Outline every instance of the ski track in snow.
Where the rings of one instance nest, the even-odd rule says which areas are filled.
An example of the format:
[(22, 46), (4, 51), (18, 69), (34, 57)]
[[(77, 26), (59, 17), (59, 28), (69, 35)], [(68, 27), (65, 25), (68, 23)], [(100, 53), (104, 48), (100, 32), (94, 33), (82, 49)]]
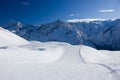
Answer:
[(84, 64), (94, 64), (99, 65), (109, 70), (110, 71), (109, 74), (112, 74), (113, 78), (113, 80), (120, 80), (120, 69), (113, 69), (113, 67), (115, 67), (113, 64), (111, 68), (109, 64), (102, 63), (100, 62), (96, 63), (92, 63), (91, 61), (91, 63), (84, 60), (84, 58), (83, 58), (81, 53), (82, 45), (81, 46), (79, 49), (79, 53), (82, 60)]
[(111, 68), (110, 66), (100, 63), (94, 63), (96, 64), (104, 67), (110, 71), (109, 75), (110, 74), (112, 74), (115, 80), (120, 80), (120, 75), (119, 74), (120, 70), (116, 70)]

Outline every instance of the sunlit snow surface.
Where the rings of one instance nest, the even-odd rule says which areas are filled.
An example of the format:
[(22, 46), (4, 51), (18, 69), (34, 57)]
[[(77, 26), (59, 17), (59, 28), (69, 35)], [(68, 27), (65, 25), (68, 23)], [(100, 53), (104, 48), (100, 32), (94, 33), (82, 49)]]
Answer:
[(30, 44), (15, 46), (9, 46), (6, 48), (1, 48), (0, 51), (0, 80), (120, 80), (120, 74), (119, 70), (120, 65), (120, 61), (119, 56), (120, 58), (120, 52), (118, 51), (110, 52), (112, 51), (99, 51), (89, 47), (81, 45), (82, 46), (73, 46), (66, 43), (52, 42), (43, 43), (39, 42), (31, 41), (33, 42), (29, 42)]
[(0, 27), (0, 48), (4, 46), (11, 46), (15, 45), (13, 46), (18, 45), (29, 44), (29, 42), (22, 38), (14, 34), (7, 30)]

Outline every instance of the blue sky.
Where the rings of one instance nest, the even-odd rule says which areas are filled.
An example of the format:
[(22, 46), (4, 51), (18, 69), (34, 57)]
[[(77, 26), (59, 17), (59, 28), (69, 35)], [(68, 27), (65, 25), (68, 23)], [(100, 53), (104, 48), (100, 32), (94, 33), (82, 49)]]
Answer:
[(15, 20), (20, 21), (24, 23), (31, 24), (39, 24), (46, 23), (54, 21), (58, 19), (65, 20), (71, 19), (88, 18), (96, 18), (111, 19), (120, 18), (120, 0), (0, 0), (0, 24), (5, 24), (9, 22), (9, 21), (13, 21)]

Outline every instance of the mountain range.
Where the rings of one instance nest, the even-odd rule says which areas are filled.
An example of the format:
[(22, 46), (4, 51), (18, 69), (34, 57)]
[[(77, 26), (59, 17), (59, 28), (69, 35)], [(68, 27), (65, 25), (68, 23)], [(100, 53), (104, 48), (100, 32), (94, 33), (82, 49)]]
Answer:
[(117, 50), (120, 50), (120, 36), (119, 38), (120, 32), (120, 19), (115, 19), (117, 20), (98, 20), (86, 22), (85, 21), (75, 22), (67, 22), (59, 20), (49, 23), (37, 26), (36, 25), (32, 25), (24, 24), (20, 22), (14, 21), (16, 22), (11, 22), (3, 26), (2, 27), (24, 38), (27, 40), (32, 41), (37, 41), (46, 42), (50, 41), (65, 42), (69, 43), (73, 45), (77, 45), (82, 44), (93, 47), (97, 49)]

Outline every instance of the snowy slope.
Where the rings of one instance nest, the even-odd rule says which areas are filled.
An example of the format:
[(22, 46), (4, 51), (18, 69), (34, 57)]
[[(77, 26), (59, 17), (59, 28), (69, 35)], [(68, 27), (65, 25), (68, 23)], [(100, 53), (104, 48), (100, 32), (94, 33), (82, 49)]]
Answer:
[(20, 63), (31, 63), (29, 64), (34, 63), (44, 63), (53, 61), (59, 58), (63, 54), (64, 48), (60, 46), (57, 46), (53, 44), (54, 45), (49, 46), (49, 42), (48, 44), (44, 44), (39, 42), (31, 42), (31, 44), (26, 45), (22, 45), (18, 47), (16, 46), (12, 47), (8, 47), (6, 51), (6, 49), (0, 49), (0, 57), (1, 55), (0, 60), (0, 62), (3, 63), (11, 64), (12, 63), (16, 64), (17, 62), (17, 64)]
[(10, 46), (19, 45), (28, 44), (30, 42), (28, 42), (24, 39), (16, 35), (11, 32), (0, 27), (0, 47), (5, 46)]
[[(74, 46), (64, 43), (49, 42), (45, 43), (35, 42), (31, 42), (31, 44), (17, 47), (10, 47), (7, 49), (0, 49), (0, 80), (44, 80), (119, 80), (120, 78), (119, 68), (120, 66), (118, 56), (120, 56), (119, 52), (112, 52), (110, 53), (111, 55), (109, 56), (109, 51), (99, 51), (89, 47), (81, 45), (79, 46)], [(112, 67), (112, 69), (110, 69), (105, 66)], [(111, 63), (111, 57), (113, 61)], [(113, 58), (112, 56), (113, 54)], [(114, 70), (113, 68), (114, 66)]]
[(90, 63), (88, 64), (96, 64), (101, 66), (109, 70), (109, 74), (111, 74), (113, 79), (111, 80), (120, 80), (120, 57), (119, 59), (120, 55), (120, 51), (113, 51), (99, 50), (99, 51), (89, 47), (85, 46), (82, 47), (80, 53), (81, 51), (82, 58), (85, 62), (86, 64)]

